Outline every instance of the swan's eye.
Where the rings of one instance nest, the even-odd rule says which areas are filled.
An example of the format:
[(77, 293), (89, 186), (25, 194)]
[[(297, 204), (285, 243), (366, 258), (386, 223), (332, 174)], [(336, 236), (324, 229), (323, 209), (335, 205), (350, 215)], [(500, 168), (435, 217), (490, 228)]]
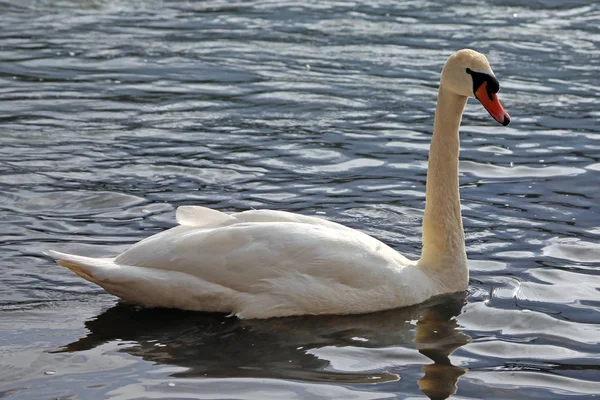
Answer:
[(476, 72), (471, 70), (470, 68), (466, 68), (467, 74), (471, 75), (473, 82), (473, 93), (476, 93), (480, 86), (485, 82), (487, 83), (487, 88), (488, 94), (491, 98), (491, 94), (499, 92), (499, 83), (497, 79), (493, 76), (487, 73)]

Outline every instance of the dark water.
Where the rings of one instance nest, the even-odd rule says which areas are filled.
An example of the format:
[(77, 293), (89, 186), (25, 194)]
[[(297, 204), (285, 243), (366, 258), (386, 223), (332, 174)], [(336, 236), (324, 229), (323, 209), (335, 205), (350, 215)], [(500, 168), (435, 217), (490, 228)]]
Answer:
[[(600, 105), (600, 3), (589, 1), (380, 1), (368, 2), (220, 1), (4, 0), (0, 8), (0, 399), (99, 399), (176, 398), (313, 399), (446, 398), (523, 399), (589, 398), (600, 393)], [(176, 206), (194, 204), (229, 211), (257, 208), (274, 208), (325, 217), (368, 232), (409, 256), (419, 255), (426, 165), (439, 71), (449, 53), (468, 46), (487, 54), (502, 85), (501, 98), (514, 121), (507, 129), (495, 123), (479, 105), (471, 102), (462, 123), (461, 190), (471, 276), (468, 294), (437, 299), (421, 306), (361, 316), (242, 321), (218, 315), (161, 310), (145, 310), (117, 305), (116, 299), (54, 264), (40, 253), (48, 248), (95, 256), (113, 256), (138, 240), (173, 226)]]

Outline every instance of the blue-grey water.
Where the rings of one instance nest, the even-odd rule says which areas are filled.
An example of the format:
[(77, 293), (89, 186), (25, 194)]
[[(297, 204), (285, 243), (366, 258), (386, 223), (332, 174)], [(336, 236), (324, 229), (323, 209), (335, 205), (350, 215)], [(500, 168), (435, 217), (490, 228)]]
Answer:
[[(389, 1), (303, 1), (7, 0), (0, 1), (0, 396), (5, 399), (318, 399), (442, 398), (468, 399), (539, 399), (590, 398), (600, 393), (600, 3), (592, 1), (533, 0)], [(176, 206), (201, 205), (225, 211), (268, 208), (321, 216), (365, 231), (411, 257), (419, 256), (427, 155), (440, 70), (449, 53), (466, 46), (486, 53), (501, 83), (500, 98), (514, 121), (506, 128), (494, 122), (476, 101), (468, 104), (461, 132), (461, 193), (471, 276), (468, 293), (440, 298), (419, 306), (361, 316), (305, 317), (246, 322), (221, 315), (119, 306), (115, 298), (56, 265), (41, 253), (48, 248), (92, 256), (113, 256), (143, 238), (173, 226)]]

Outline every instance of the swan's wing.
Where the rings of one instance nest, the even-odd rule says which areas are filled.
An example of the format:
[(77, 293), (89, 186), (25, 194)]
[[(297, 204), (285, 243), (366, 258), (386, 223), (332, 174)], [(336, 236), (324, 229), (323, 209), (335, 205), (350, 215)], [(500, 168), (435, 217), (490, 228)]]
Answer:
[[(403, 268), (416, 265), (376, 239), (352, 229), (333, 229), (315, 224), (292, 222), (243, 222), (217, 228), (200, 228), (179, 226), (140, 242), (116, 258), (115, 263), (124, 266), (135, 266), (139, 270), (148, 270), (151, 274), (136, 274), (136, 276), (159, 276), (164, 272), (173, 271), (179, 276), (189, 276), (188, 282), (202, 282), (191, 296), (204, 299), (194, 306), (187, 306), (192, 301), (182, 292), (184, 306), (192, 309), (229, 310), (240, 317), (251, 318), (305, 314), (344, 313), (358, 313), (418, 303), (431, 296), (433, 288), (430, 281), (419, 268)], [(152, 304), (165, 304), (164, 296), (179, 296), (169, 292), (158, 292), (147, 295), (154, 298)], [(210, 291), (206, 292), (207, 287), (219, 288), (217, 294)]]
[(358, 287), (369, 282), (369, 276), (377, 275), (384, 269), (402, 265), (400, 255), (376, 239), (355, 230), (342, 231), (321, 226), (292, 222), (264, 222), (260, 223), (239, 223), (219, 228), (199, 228), (180, 226), (146, 239), (115, 258), (116, 264), (184, 272), (207, 281), (247, 293), (262, 282), (290, 273), (346, 280), (349, 285)]
[[(177, 220), (181, 225), (143, 240), (116, 258), (115, 262), (119, 264), (161, 269), (176, 270), (191, 273), (205, 269), (204, 264), (210, 270), (216, 265), (221, 265), (224, 260), (235, 258), (231, 254), (242, 254), (249, 259), (245, 264), (249, 268), (256, 268), (256, 257), (262, 257), (261, 252), (285, 258), (291, 263), (309, 263), (319, 259), (329, 260), (335, 258), (333, 250), (329, 251), (329, 243), (345, 243), (346, 248), (341, 250), (351, 255), (360, 251), (386, 255), (386, 259), (394, 259), (396, 265), (408, 265), (412, 262), (378, 240), (362, 232), (328, 220), (283, 211), (265, 210), (253, 210), (230, 214), (198, 206), (182, 206), (177, 209)], [(299, 253), (301, 248), (304, 255), (312, 254), (313, 261), (308, 259), (296, 260), (288, 255)], [(269, 268), (275, 267), (277, 262), (274, 258), (272, 261), (263, 260), (262, 264)], [(319, 240), (318, 236), (326, 239)]]

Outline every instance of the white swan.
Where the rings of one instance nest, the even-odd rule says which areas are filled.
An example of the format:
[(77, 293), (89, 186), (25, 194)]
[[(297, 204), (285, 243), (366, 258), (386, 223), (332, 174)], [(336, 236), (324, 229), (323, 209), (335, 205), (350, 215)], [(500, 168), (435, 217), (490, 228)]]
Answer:
[(122, 299), (142, 305), (230, 313), (241, 318), (264, 318), (308, 314), (342, 314), (361, 313), (416, 304), (436, 295), (465, 290), (469, 282), (458, 186), (459, 124), (468, 97), (475, 96), (498, 122), (507, 125), (510, 119), (496, 97), (499, 85), (484, 55), (471, 50), (461, 50), (449, 57), (442, 71), (428, 166), (422, 257), (417, 261), (411, 261), (378, 240), (358, 231), (323, 219), (279, 211), (257, 210), (228, 214), (201, 207), (179, 207), (177, 211), (178, 226), (143, 240), (115, 258), (91, 258), (49, 251), (58, 263)]

